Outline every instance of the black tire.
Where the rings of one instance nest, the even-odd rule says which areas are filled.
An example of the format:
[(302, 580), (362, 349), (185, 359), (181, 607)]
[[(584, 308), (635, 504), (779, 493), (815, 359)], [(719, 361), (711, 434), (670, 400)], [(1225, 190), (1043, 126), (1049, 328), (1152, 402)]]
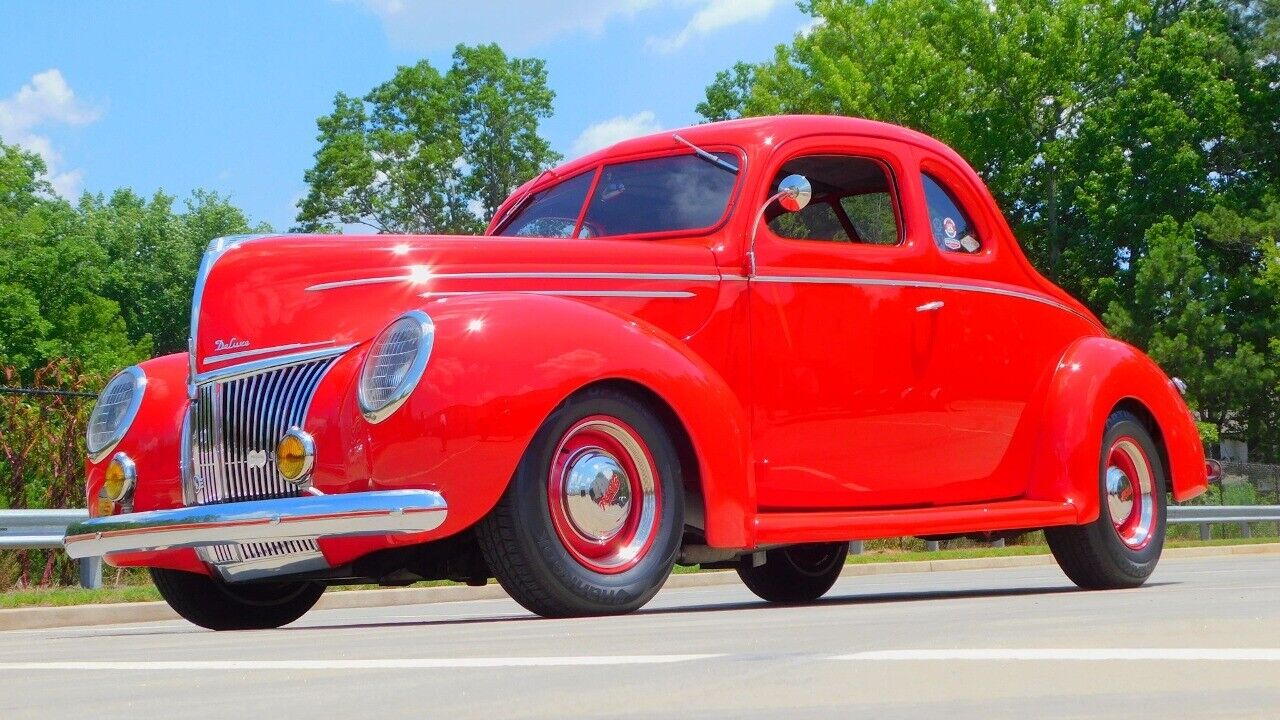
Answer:
[(744, 584), (757, 596), (767, 601), (779, 603), (802, 603), (816, 600), (828, 592), (838, 578), (844, 566), (848, 550), (848, 543), (814, 543), (777, 548), (767, 551), (765, 564), (754, 567), (751, 555), (741, 558), (737, 571)]
[[(501, 585), (521, 606), (543, 617), (561, 617), (618, 614), (634, 611), (650, 600), (664, 584), (673, 567), (683, 532), (683, 482), (677, 450), (658, 416), (640, 400), (608, 388), (589, 388), (567, 399), (547, 419), (534, 436), (502, 498), (475, 530), (483, 556)], [(615, 571), (599, 572), (574, 556), (552, 519), (549, 485), (556, 466), (552, 463), (569, 434), (585, 420), (598, 416), (620, 420), (638, 435), (649, 454), (658, 500), (648, 536), (653, 540), (626, 565)]]
[[(1168, 480), (1162, 458), (1147, 426), (1140, 418), (1127, 411), (1118, 410), (1108, 418), (1100, 452), (1097, 486), (1101, 505), (1099, 517), (1087, 525), (1046, 528), (1045, 533), (1050, 549), (1063, 572), (1079, 587), (1094, 590), (1132, 588), (1142, 585), (1155, 569), (1162, 551), (1166, 528), (1166, 495)], [(1152, 516), (1149, 534), (1145, 545), (1136, 548), (1126, 544), (1115, 524), (1109, 504), (1106, 476), (1111, 450), (1116, 443), (1126, 437), (1131, 438), (1139, 445), (1148, 463), (1153, 485), (1151, 496)]]
[(309, 582), (250, 583), (233, 586), (206, 575), (151, 567), (150, 573), (155, 585), (164, 599), (179, 615), (196, 625), (213, 630), (241, 630), (278, 628), (299, 619), (315, 605), (324, 591), (324, 585)]

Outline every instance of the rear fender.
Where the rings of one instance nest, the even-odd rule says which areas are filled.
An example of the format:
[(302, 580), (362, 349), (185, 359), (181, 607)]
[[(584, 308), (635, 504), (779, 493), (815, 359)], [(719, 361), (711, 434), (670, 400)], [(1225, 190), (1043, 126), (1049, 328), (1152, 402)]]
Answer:
[(434, 351), (421, 381), (405, 405), (381, 423), (369, 426), (370, 488), (421, 487), (442, 490), (449, 504), (448, 520), (434, 535), (440, 536), (464, 530), (489, 512), (504, 491), (535, 431), (558, 405), (582, 387), (604, 380), (625, 380), (644, 386), (670, 406), (688, 435), (696, 455), (706, 515), (707, 542), (713, 546), (742, 547), (750, 545), (748, 515), (754, 512), (755, 497), (746, 458), (747, 424), (741, 403), (717, 372), (682, 342), (642, 320), (572, 299), (537, 295), (496, 293), (479, 296), (442, 298), (421, 306), (435, 321)]
[(1116, 407), (1126, 401), (1140, 404), (1154, 421), (1157, 442), (1162, 442), (1174, 500), (1182, 501), (1196, 496), (1208, 488), (1203, 449), (1193, 417), (1176, 388), (1160, 368), (1141, 351), (1116, 339), (1101, 337), (1086, 337), (1075, 342), (1063, 355), (1050, 382), (1043, 415), (1045, 422), (1038, 436), (1027, 495), (1028, 499), (1068, 501), (1077, 507), (1079, 524), (1096, 520), (1100, 510), (1099, 481), (1101, 445), (1106, 420)]

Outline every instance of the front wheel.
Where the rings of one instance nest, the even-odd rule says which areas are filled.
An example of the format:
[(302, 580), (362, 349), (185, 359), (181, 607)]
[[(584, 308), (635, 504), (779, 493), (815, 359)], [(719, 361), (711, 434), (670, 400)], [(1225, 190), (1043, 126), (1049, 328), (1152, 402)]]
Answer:
[(746, 586), (755, 594), (766, 601), (782, 603), (810, 602), (823, 596), (834, 584), (843, 569), (848, 550), (848, 543), (812, 543), (772, 549), (766, 552), (764, 565), (755, 565), (751, 554), (740, 559), (737, 571)]
[(151, 567), (150, 574), (163, 599), (181, 616), (196, 625), (213, 630), (240, 630), (277, 628), (299, 619), (315, 605), (324, 591), (324, 585), (311, 582), (268, 582), (236, 585), (225, 583), (207, 575)]
[(1144, 583), (1154, 570), (1161, 554), (1166, 530), (1166, 474), (1158, 449), (1147, 427), (1138, 417), (1127, 411), (1116, 411), (1108, 418), (1101, 451), (1098, 485), (1101, 502), (1099, 518), (1087, 525), (1049, 528), (1044, 531), (1052, 553), (1065, 574), (1079, 587), (1087, 589), (1114, 589), (1135, 587)]
[(538, 429), (498, 505), (477, 525), (476, 536), (485, 558), (503, 588), (526, 609), (545, 617), (617, 614), (636, 610), (654, 596), (670, 574), (683, 532), (683, 486), (677, 450), (658, 416), (646, 405), (629, 395), (598, 387), (584, 391), (563, 402)]

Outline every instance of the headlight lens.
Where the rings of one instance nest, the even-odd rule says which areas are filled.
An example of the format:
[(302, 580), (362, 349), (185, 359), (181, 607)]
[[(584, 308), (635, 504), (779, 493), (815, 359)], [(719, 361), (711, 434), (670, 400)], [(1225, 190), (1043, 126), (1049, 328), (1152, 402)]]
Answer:
[(97, 463), (118, 443), (130, 426), (141, 403), (146, 383), (145, 375), (140, 367), (135, 366), (123, 370), (113, 378), (101, 392), (89, 419), (86, 434), (86, 448), (91, 460)]
[(358, 399), (362, 413), (371, 422), (376, 423), (386, 418), (405, 401), (420, 379), (430, 356), (434, 335), (434, 323), (425, 312), (415, 310), (407, 313), (386, 327), (373, 341), (362, 368), (358, 388)]
[(104, 478), (103, 491), (107, 498), (116, 503), (122, 502), (130, 496), (136, 483), (136, 465), (129, 456), (123, 452), (116, 454), (108, 465)]

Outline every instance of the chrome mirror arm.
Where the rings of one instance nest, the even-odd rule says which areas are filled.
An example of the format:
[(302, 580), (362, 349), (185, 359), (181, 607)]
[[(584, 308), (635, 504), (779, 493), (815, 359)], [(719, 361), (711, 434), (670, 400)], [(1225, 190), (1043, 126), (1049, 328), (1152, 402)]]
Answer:
[(756, 259), (754, 247), (759, 225), (767, 209), (775, 202), (783, 197), (792, 195), (796, 192), (788, 187), (777, 192), (762, 204), (757, 213), (754, 219), (749, 240), (749, 246), (747, 254), (748, 268), (748, 278), (756, 277)]
[(797, 212), (804, 209), (812, 198), (812, 186), (808, 179), (802, 175), (792, 174), (782, 179), (779, 183), (777, 192), (761, 205), (755, 217), (752, 225), (747, 254), (748, 266), (748, 278), (755, 277), (756, 269), (755, 241), (760, 223), (766, 210), (775, 202), (780, 202), (784, 210), (791, 212)]

